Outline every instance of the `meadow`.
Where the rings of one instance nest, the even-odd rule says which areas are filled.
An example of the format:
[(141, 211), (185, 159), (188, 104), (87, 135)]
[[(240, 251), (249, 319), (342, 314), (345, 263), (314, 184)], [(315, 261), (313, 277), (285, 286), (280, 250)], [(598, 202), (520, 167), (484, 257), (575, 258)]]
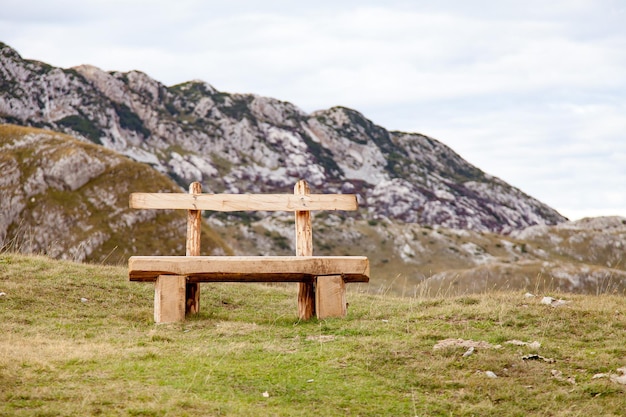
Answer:
[[(350, 285), (348, 317), (340, 319), (297, 321), (296, 285), (212, 284), (202, 285), (201, 312), (181, 324), (155, 325), (152, 319), (153, 285), (128, 282), (124, 266), (92, 265), (0, 252), (0, 416), (73, 416), (77, 415), (130, 416), (592, 416), (623, 416), (626, 412), (626, 385), (622, 373), (626, 365), (626, 299), (623, 294), (578, 295), (555, 292), (530, 295), (520, 291), (475, 294), (398, 297), (380, 289), (373, 278), (371, 285)], [(544, 295), (567, 301), (557, 307), (541, 303)]]

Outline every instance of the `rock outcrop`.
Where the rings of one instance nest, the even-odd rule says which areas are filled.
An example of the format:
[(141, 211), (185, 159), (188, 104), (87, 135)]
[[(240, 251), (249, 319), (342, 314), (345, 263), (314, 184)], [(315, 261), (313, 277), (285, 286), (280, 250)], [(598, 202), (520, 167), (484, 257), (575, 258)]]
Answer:
[(554, 210), (517, 189), (471, 165), (442, 143), (421, 134), (387, 131), (354, 110), (338, 107), (307, 114), (290, 103), (251, 94), (232, 94), (221, 92), (205, 82), (195, 81), (167, 87), (138, 71), (108, 73), (88, 65), (67, 69), (55, 68), (41, 62), (25, 60), (7, 45), (0, 44), (0, 121), (61, 131), (106, 147), (167, 174), (183, 187), (194, 181), (202, 181), (204, 190), (216, 192), (281, 192), (289, 190), (298, 179), (307, 179), (316, 192), (349, 192), (358, 194), (365, 218), (455, 228), (506, 233), (533, 225), (553, 225), (566, 220)]

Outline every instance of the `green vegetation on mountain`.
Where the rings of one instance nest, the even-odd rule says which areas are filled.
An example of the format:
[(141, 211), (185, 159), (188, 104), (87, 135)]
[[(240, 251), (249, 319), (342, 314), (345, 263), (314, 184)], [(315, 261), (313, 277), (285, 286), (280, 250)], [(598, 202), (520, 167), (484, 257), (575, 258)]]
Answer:
[(86, 137), (96, 144), (102, 145), (100, 138), (102, 136), (102, 132), (88, 119), (84, 117), (77, 115), (70, 115), (58, 121), (60, 125), (67, 127), (80, 134)]
[(130, 130), (140, 134), (145, 138), (146, 138), (150, 135), (150, 131), (145, 127), (143, 122), (129, 107), (122, 103), (117, 103), (113, 103), (115, 111), (118, 116), (120, 124), (122, 128)]

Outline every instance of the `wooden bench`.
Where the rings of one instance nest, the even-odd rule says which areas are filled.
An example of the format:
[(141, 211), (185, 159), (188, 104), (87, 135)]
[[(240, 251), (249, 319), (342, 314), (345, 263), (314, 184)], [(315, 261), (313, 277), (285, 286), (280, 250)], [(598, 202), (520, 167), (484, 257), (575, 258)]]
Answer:
[[(138, 209), (188, 209), (186, 256), (133, 256), (129, 258), (129, 280), (134, 281), (155, 282), (154, 320), (158, 323), (182, 321), (186, 315), (199, 312), (200, 282), (299, 282), (298, 301), (298, 314), (300, 319), (307, 320), (315, 315), (319, 318), (342, 317), (346, 315), (347, 307), (344, 284), (352, 282), (369, 282), (369, 260), (362, 256), (313, 256), (311, 210), (357, 210), (356, 196), (343, 194), (310, 194), (308, 184), (302, 180), (296, 184), (293, 194), (202, 194), (200, 183), (191, 183), (189, 193), (133, 193), (130, 197), (130, 207)], [(295, 215), (296, 256), (200, 256), (201, 210), (227, 211), (294, 211)]]

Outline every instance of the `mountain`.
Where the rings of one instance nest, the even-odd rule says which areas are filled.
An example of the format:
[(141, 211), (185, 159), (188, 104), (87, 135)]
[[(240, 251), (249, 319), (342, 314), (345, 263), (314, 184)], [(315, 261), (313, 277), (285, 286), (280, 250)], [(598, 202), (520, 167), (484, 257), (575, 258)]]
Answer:
[(519, 190), (469, 164), (444, 144), (421, 134), (387, 131), (354, 110), (338, 107), (307, 114), (290, 103), (250, 94), (232, 94), (221, 92), (204, 82), (194, 81), (167, 87), (138, 71), (110, 73), (85, 65), (69, 69), (56, 68), (41, 62), (23, 59), (16, 51), (0, 43), (0, 121), (60, 131), (106, 147), (168, 175), (184, 188), (192, 181), (201, 181), (206, 192), (281, 192), (290, 190), (298, 179), (307, 179), (315, 192), (345, 192), (358, 194), (364, 218), (375, 220), (389, 219), (400, 222), (479, 231), (506, 233), (533, 225), (553, 225), (567, 220), (554, 210)]
[[(249, 94), (228, 94), (197, 80), (167, 88), (139, 71), (108, 73), (87, 65), (65, 70), (23, 58), (8, 46), (0, 43), (0, 123), (0, 212), (0, 250), (45, 253), (51, 257), (101, 263), (124, 263), (131, 254), (184, 254), (185, 214), (181, 212), (129, 210), (128, 197), (131, 192), (181, 192), (193, 181), (202, 181), (204, 192), (290, 192), (297, 179), (308, 179), (314, 193), (356, 193), (361, 207), (359, 213), (313, 212), (314, 253), (321, 255), (365, 255), (370, 258), (373, 278), (366, 290), (404, 294), (482, 292), (489, 289), (514, 288), (536, 291), (613, 292), (626, 291), (626, 269), (621, 256), (626, 243), (626, 218), (600, 218), (569, 222), (551, 208), (472, 165), (439, 141), (417, 133), (389, 132), (354, 110), (338, 107), (307, 114), (290, 103)], [(204, 213), (202, 254), (293, 255), (293, 215), (282, 213)]]

